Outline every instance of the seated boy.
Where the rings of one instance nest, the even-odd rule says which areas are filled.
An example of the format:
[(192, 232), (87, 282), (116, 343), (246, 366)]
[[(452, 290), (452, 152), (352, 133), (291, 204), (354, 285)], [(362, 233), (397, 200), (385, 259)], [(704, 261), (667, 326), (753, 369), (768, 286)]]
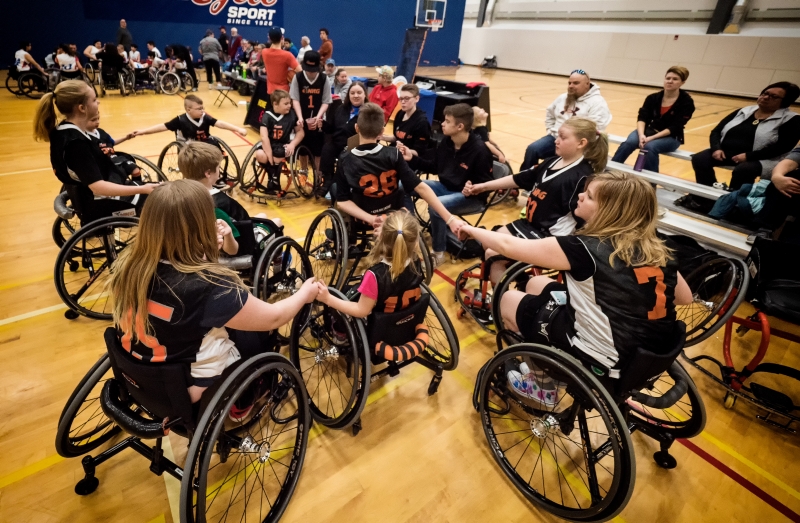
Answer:
[(359, 145), (352, 150), (341, 155), (332, 190), (336, 202), (341, 210), (379, 232), (386, 213), (404, 208), (403, 190), (414, 191), (445, 219), (453, 227), (459, 226), (462, 222), (448, 212), (435, 195), (432, 189), (421, 182), (408, 165), (397, 148), (383, 146), (377, 142), (384, 132), (384, 112), (377, 104), (367, 103), (360, 110), (355, 128), (359, 136)]
[(203, 102), (198, 96), (190, 94), (184, 98), (184, 108), (186, 112), (165, 123), (156, 125), (145, 129), (134, 131), (133, 135), (137, 136), (168, 131), (174, 131), (179, 140), (213, 141), (210, 132), (210, 127), (214, 126), (231, 131), (241, 136), (247, 135), (247, 129), (230, 124), (221, 120), (217, 120), (204, 112)]
[[(222, 152), (216, 147), (205, 143), (193, 141), (186, 144), (179, 153), (178, 160), (179, 168), (184, 178), (198, 181), (208, 188), (215, 205), (215, 213), (218, 219), (218, 231), (222, 237), (221, 250), (231, 256), (248, 254), (250, 253), (239, 253), (239, 246), (236, 239), (241, 235), (233, 222), (250, 220), (249, 214), (238, 202), (214, 186), (220, 177), (219, 166), (222, 159)], [(273, 219), (273, 223), (280, 228), (282, 222), (278, 219)], [(258, 213), (255, 218), (267, 218), (266, 214)]]
[(289, 158), (302, 140), (304, 136), (303, 126), (292, 109), (292, 101), (288, 92), (277, 88), (270, 96), (273, 110), (264, 112), (261, 122), (260, 135), (263, 149), (256, 151), (256, 159), (268, 173), (267, 191), (278, 193), (281, 189), (280, 182), (281, 164), (284, 158)]
[(90, 120), (86, 130), (94, 143), (95, 142), (101, 150), (112, 162), (117, 168), (124, 172), (127, 177), (137, 184), (141, 184), (141, 173), (139, 168), (131, 156), (124, 154), (119, 154), (113, 149), (116, 145), (133, 138), (132, 134), (123, 137), (116, 141), (107, 133), (99, 127), (100, 115), (98, 114)]

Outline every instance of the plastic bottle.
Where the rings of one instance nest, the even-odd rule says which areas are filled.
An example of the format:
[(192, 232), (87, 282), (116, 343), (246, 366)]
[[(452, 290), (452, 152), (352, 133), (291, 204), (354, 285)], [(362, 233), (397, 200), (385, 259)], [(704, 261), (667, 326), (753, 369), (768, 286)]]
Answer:
[(634, 171), (641, 172), (643, 169), (645, 162), (647, 153), (647, 149), (641, 149), (636, 160), (634, 167), (633, 166)]

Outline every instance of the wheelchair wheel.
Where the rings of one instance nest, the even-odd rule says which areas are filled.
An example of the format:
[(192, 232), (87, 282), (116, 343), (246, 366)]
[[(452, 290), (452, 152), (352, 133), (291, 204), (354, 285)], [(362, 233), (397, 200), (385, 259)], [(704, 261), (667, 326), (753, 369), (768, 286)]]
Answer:
[[(290, 167), (292, 175), (292, 180), (300, 195), (307, 199), (311, 198), (314, 194), (315, 189), (321, 185), (315, 167), (315, 158), (307, 146), (301, 145), (296, 148), (290, 160)], [(301, 156), (306, 157), (307, 165), (303, 169), (300, 159)]]
[(237, 183), (240, 189), (244, 192), (250, 194), (249, 189), (255, 187), (257, 181), (263, 184), (266, 176), (266, 172), (257, 161), (255, 156), (257, 151), (263, 148), (262, 144), (259, 140), (249, 151), (239, 171), (239, 177)]
[[(335, 429), (346, 429), (359, 418), (367, 400), (371, 370), (371, 363), (363, 321), (350, 318), (337, 311), (317, 302), (305, 306), (292, 323), (290, 342), (290, 355), (292, 362), (302, 375), (309, 398), (313, 420)], [(330, 293), (342, 299), (347, 298), (335, 288), (329, 288)]]
[[(632, 418), (636, 418), (653, 426), (664, 432), (669, 432), (674, 438), (691, 438), (701, 433), (705, 427), (706, 419), (706, 413), (703, 401), (693, 381), (679, 363), (675, 361), (668, 370), (659, 377), (650, 389), (644, 389), (626, 400), (626, 406)], [(648, 406), (649, 400), (656, 400), (670, 393), (677, 383), (684, 383), (687, 387), (686, 392), (675, 401), (670, 407), (662, 408)]]
[(121, 96), (125, 97), (129, 94), (128, 87), (124, 75), (120, 72), (117, 76), (118, 85), (119, 91)]
[[(308, 278), (313, 275), (311, 264), (307, 256), (298, 243), (291, 238), (284, 236), (276, 239), (268, 244), (257, 263), (254, 280), (254, 294), (261, 299), (270, 303), (276, 303), (293, 295)], [(290, 325), (288, 324), (278, 329), (280, 337), (288, 341), (290, 333)]]
[(223, 141), (219, 138), (213, 137), (213, 141), (222, 149), (224, 157), (220, 165), (220, 179), (218, 183), (231, 188), (235, 187), (239, 180), (241, 170), (240, 165), (236, 156), (232, 149)]
[(60, 416), (56, 436), (56, 449), (59, 455), (69, 458), (80, 456), (94, 450), (115, 436), (121, 429), (104, 414), (99, 401), (100, 393), (106, 381), (114, 378), (108, 354), (103, 354), (84, 377), (75, 389), (68, 400)]
[(184, 92), (188, 92), (193, 90), (195, 86), (192, 77), (187, 73), (182, 73), (180, 76), (181, 83), (180, 84), (180, 89)]
[(96, 319), (111, 320), (111, 305), (108, 286), (111, 267), (121, 251), (134, 240), (137, 230), (138, 218), (109, 217), (97, 220), (79, 229), (61, 248), (55, 264), (55, 279), (56, 289), (61, 299), (70, 308), (65, 315), (70, 319), (75, 319), (80, 314)]
[(21, 94), (18, 83), (19, 74), (12, 74), (12, 70), (13, 69), (9, 68), (6, 79), (5, 84), (6, 89), (12, 94), (17, 95)]
[(166, 72), (161, 74), (159, 80), (159, 84), (161, 91), (165, 94), (170, 95), (176, 95), (181, 88), (181, 81), (177, 74), (173, 72)]
[[(272, 353), (267, 353), (245, 360), (221, 385), (203, 412), (188, 450), (181, 487), (181, 522), (252, 521), (277, 522), (285, 510), (297, 485), (305, 458), (311, 421), (307, 395), (300, 375), (285, 357)], [(233, 422), (228, 415), (232, 406), (245, 402), (253, 406), (243, 421)]]
[(52, 236), (54, 241), (59, 248), (61, 248), (80, 226), (80, 220), (76, 215), (72, 220), (65, 220), (60, 217), (57, 217), (54, 222), (52, 229)]
[(415, 215), (420, 224), (423, 229), (430, 229), (430, 217), (427, 202), (415, 194), (411, 196), (414, 205), (414, 209)]
[(534, 266), (521, 262), (515, 262), (506, 270), (494, 290), (492, 298), (492, 317), (497, 333), (505, 329), (500, 308), (500, 303), (502, 295), (520, 282), (527, 282), (528, 274)]
[(434, 272), (433, 264), (429, 249), (423, 238), (422, 234), (419, 234), (418, 240), (420, 255), (420, 269), (425, 278), (424, 282), (429, 285), (432, 279)]
[(310, 259), (314, 276), (330, 286), (340, 289), (343, 284), (346, 275), (348, 244), (347, 232), (344, 219), (339, 211), (334, 209), (327, 209), (315, 218), (309, 228), (304, 244), (304, 249)]
[[(548, 512), (570, 521), (604, 521), (617, 515), (626, 505), (633, 491), (635, 480), (635, 456), (626, 422), (608, 392), (580, 362), (565, 353), (554, 348), (531, 344), (519, 344), (497, 353), (482, 370), (478, 386), (478, 409), (486, 438), (495, 460), (512, 483), (529, 501)], [(509, 375), (513, 373), (522, 380), (522, 365), (542, 383), (549, 378), (559, 395), (548, 403), (535, 399), (535, 392), (522, 393), (509, 384)]]
[(446, 312), (436, 297), (424, 282), (421, 286), (423, 294), (430, 294), (430, 304), (425, 317), (425, 324), (428, 330), (429, 340), (428, 345), (423, 355), (433, 362), (442, 364), (443, 369), (447, 371), (453, 370), (457, 367), (460, 350), (459, 342), (454, 328)]
[(178, 164), (178, 155), (181, 149), (182, 145), (179, 141), (173, 141), (164, 148), (160, 154), (157, 165), (167, 180), (172, 181), (182, 179)]
[(88, 62), (84, 67), (84, 73), (88, 80), (93, 84), (96, 82), (97, 76), (97, 72), (92, 64), (93, 63)]
[(687, 329), (685, 347), (689, 347), (707, 339), (726, 323), (738, 308), (745, 296), (749, 278), (749, 272), (743, 261), (724, 258), (718, 258), (705, 263), (686, 277), (686, 281), (692, 291), (693, 303), (683, 306), (676, 306), (677, 319), (686, 323)]
[(18, 93), (32, 99), (40, 99), (47, 91), (47, 79), (43, 77), (37, 72), (27, 72), (20, 75), (18, 79)]
[(128, 154), (133, 158), (141, 173), (142, 180), (145, 182), (165, 182), (169, 180), (155, 164), (146, 158), (135, 154)]
[(136, 95), (135, 84), (135, 75), (131, 72), (127, 71), (127, 72), (120, 73), (120, 86), (121, 94), (124, 87), (124, 95)]

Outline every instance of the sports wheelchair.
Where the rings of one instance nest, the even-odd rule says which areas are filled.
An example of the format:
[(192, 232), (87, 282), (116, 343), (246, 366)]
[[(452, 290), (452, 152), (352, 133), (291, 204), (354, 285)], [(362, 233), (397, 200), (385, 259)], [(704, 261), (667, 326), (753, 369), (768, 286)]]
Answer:
[[(331, 286), (340, 290), (361, 276), (356, 273), (362, 261), (365, 261), (371, 249), (373, 236), (373, 229), (349, 217), (345, 218), (341, 212), (334, 208), (328, 208), (313, 220), (305, 237), (304, 248), (310, 259), (314, 276)], [(429, 284), (433, 275), (433, 268), (429, 250), (421, 234), (419, 235), (420, 270), (424, 277), (425, 284)]]
[(126, 96), (130, 94), (135, 94), (135, 79), (133, 71), (126, 66), (121, 68), (111, 67), (103, 67), (102, 64), (96, 77), (100, 87), (100, 96), (105, 98), (107, 90), (119, 90), (120, 96)]
[(195, 88), (194, 81), (188, 72), (184, 70), (175, 69), (174, 71), (161, 71), (157, 76), (161, 91), (166, 94), (171, 95), (177, 94), (179, 91), (183, 92), (187, 92), (191, 91)]
[[(95, 456), (87, 455), (81, 459), (84, 476), (75, 486), (76, 495), (88, 495), (98, 488), (97, 467), (129, 447), (150, 461), (150, 471), (160, 476), (165, 472), (181, 481), (180, 521), (185, 523), (207, 521), (226, 521), (229, 516), (241, 521), (249, 517), (266, 522), (277, 522), (285, 510), (298, 482), (306, 452), (311, 421), (308, 399), (300, 374), (285, 357), (274, 353), (264, 353), (231, 365), (197, 404), (192, 404), (186, 388), (191, 381), (186, 364), (176, 363), (153, 364), (136, 359), (124, 350), (113, 326), (105, 330), (106, 353), (92, 367), (69, 398), (60, 416), (56, 438), (56, 449), (62, 457), (78, 457), (98, 449), (124, 432), (127, 436)], [(163, 455), (162, 440), (172, 432), (188, 439), (188, 452), (182, 468)], [(240, 408), (252, 406), (245, 418), (235, 420), (228, 415), (234, 405)], [(142, 440), (156, 440), (152, 446)]]
[[(239, 181), (241, 175), (240, 165), (234, 152), (224, 141), (217, 137), (213, 136), (209, 136), (206, 142), (216, 146), (223, 152), (223, 158), (220, 164), (220, 178), (217, 184), (218, 188), (226, 190), (235, 186)], [(178, 164), (178, 156), (183, 145), (187, 140), (176, 136), (176, 139), (168, 144), (161, 152), (159, 156), (157, 165), (169, 180), (176, 180), (182, 178)]]
[[(47, 68), (44, 75), (37, 70), (31, 70), (20, 73), (17, 79), (17, 86), (14, 95), (23, 95), (29, 98), (36, 99), (40, 99), (44, 94), (54, 91), (57, 85), (62, 81), (66, 79), (62, 77), (61, 70), (57, 68)], [(83, 71), (79, 78), (84, 81), (93, 89), (95, 88), (93, 83)]]
[[(624, 509), (633, 492), (637, 467), (630, 433), (638, 430), (659, 442), (660, 448), (653, 456), (658, 466), (670, 469), (678, 464), (668, 450), (676, 438), (690, 438), (702, 432), (706, 421), (704, 404), (692, 380), (675, 359), (683, 348), (686, 327), (679, 321), (673, 348), (668, 354), (658, 354), (639, 348), (617, 380), (599, 376), (597, 364), (589, 358), (580, 360), (556, 348), (523, 342), (515, 333), (500, 331), (497, 337), (499, 352), (480, 370), (475, 387), (473, 401), (494, 459), (511, 482), (527, 500), (544, 510), (571, 521), (603, 521), (613, 518)], [(549, 379), (558, 392), (557, 398), (548, 403), (520, 393), (508, 381), (531, 373), (542, 383)]]
[[(354, 436), (362, 430), (361, 415), (368, 399), (370, 384), (386, 376), (397, 376), (403, 367), (415, 362), (435, 371), (427, 391), (430, 396), (437, 392), (444, 371), (453, 370), (457, 367), (460, 347), (455, 330), (438, 299), (423, 281), (420, 299), (400, 311), (389, 313), (374, 313), (366, 320), (353, 318), (318, 302), (306, 305), (292, 323), (289, 347), (290, 358), (302, 376), (309, 395), (312, 417), (321, 424), (336, 429), (351, 428)], [(359, 296), (354, 287), (346, 295), (331, 286), (328, 292), (341, 299), (359, 300)], [(399, 356), (393, 361), (384, 359), (386, 353)], [(419, 335), (420, 330), (427, 331), (427, 343)]]
[[(800, 247), (794, 244), (757, 238), (745, 262), (738, 261), (727, 267), (720, 284), (710, 286), (703, 280), (709, 270), (706, 266), (700, 268), (686, 280), (691, 284), (702, 280), (707, 294), (713, 294), (712, 302), (707, 311), (707, 322), (725, 326), (723, 342), (723, 361), (704, 354), (684, 357), (687, 361), (727, 389), (722, 404), (728, 409), (733, 408), (738, 397), (746, 400), (766, 413), (755, 416), (760, 420), (792, 433), (797, 432), (791, 425), (799, 420), (800, 400), (797, 400), (797, 383), (800, 379), (800, 370), (778, 363), (762, 363), (773, 336), (800, 344), (800, 336), (772, 326), (767, 315), (795, 325), (800, 324), (800, 288), (793, 263), (800, 254)], [(737, 371), (731, 353), (731, 342), (734, 324), (738, 325), (736, 333), (741, 337), (751, 330), (761, 333), (756, 353), (746, 365)], [(746, 317), (734, 316), (741, 302), (746, 299), (755, 308), (754, 312)], [(708, 360), (719, 369), (718, 375), (699, 363)], [(746, 381), (757, 374), (768, 384)], [(795, 400), (785, 393), (792, 390)], [(748, 285), (751, 274), (753, 279), (752, 284)]]
[[(313, 156), (308, 148), (302, 144), (298, 146), (291, 157), (286, 159), (279, 165), (270, 166), (266, 168), (256, 160), (256, 152), (264, 148), (260, 140), (251, 149), (246, 156), (239, 174), (238, 183), (239, 189), (251, 198), (266, 204), (268, 199), (275, 199), (279, 205), (284, 198), (295, 198), (299, 195), (308, 200), (313, 196), (315, 187), (319, 184), (313, 162)], [(285, 175), (285, 183), (281, 183), (278, 189), (268, 189), (270, 174), (278, 178)], [(303, 156), (310, 157), (306, 168), (302, 167), (299, 158)], [(290, 190), (293, 182), (297, 192)], [(269, 172), (274, 169), (273, 173)]]

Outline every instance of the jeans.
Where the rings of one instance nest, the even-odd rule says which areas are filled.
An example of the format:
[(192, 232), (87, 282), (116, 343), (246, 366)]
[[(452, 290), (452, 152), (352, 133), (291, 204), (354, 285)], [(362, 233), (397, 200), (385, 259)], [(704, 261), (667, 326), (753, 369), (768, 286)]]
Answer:
[[(644, 170), (655, 172), (659, 172), (659, 155), (677, 150), (680, 144), (677, 139), (671, 136), (667, 136), (653, 140), (647, 143), (645, 147), (647, 153), (645, 159)], [(625, 142), (620, 144), (611, 161), (624, 163), (631, 153), (639, 148), (639, 138), (638, 131), (636, 130), (630, 133)]]
[(208, 60), (204, 60), (204, 62), (206, 73), (207, 81), (210, 85), (212, 82), (212, 71), (217, 83), (221, 82), (220, 65), (219, 60), (210, 59)]
[(521, 171), (535, 166), (542, 160), (551, 157), (555, 155), (555, 139), (553, 136), (547, 135), (530, 144), (526, 149), (524, 160), (520, 168)]
[[(482, 212), (486, 204), (479, 199), (465, 197), (461, 192), (456, 192), (448, 190), (440, 181), (435, 181), (425, 180), (424, 183), (430, 187), (443, 205), (450, 212), (457, 215), (473, 214)], [(437, 214), (435, 210), (429, 207), (429, 212), (431, 224), (432, 245), (434, 252), (442, 252), (446, 250), (447, 235), (448, 227), (443, 219)]]

